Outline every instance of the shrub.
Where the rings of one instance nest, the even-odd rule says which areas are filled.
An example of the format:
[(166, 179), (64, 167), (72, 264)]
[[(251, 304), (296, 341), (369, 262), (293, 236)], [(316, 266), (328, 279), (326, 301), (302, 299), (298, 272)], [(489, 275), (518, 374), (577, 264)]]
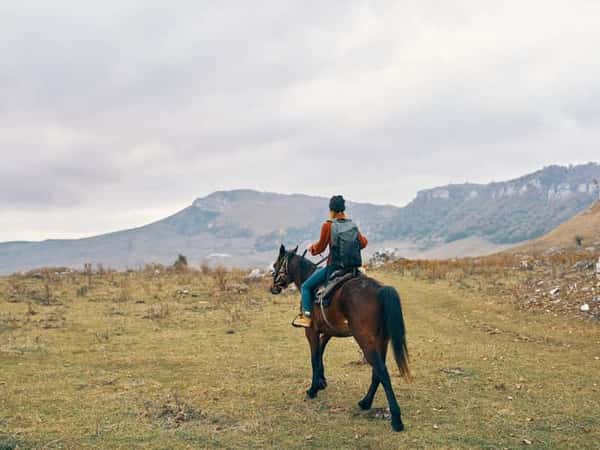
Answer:
[(117, 300), (119, 302), (127, 302), (131, 301), (132, 297), (132, 289), (131, 284), (128, 280), (124, 280), (121, 282), (119, 294)]
[(207, 262), (203, 262), (200, 266), (201, 273), (204, 275), (210, 275), (212, 271), (210, 266)]
[(167, 303), (163, 304), (160, 304), (156, 306), (151, 306), (147, 311), (143, 318), (153, 320), (157, 320), (166, 318), (170, 314), (169, 307)]
[(215, 280), (216, 285), (219, 291), (224, 291), (227, 289), (228, 273), (227, 269), (222, 266), (217, 266), (213, 271), (213, 276)]
[(188, 267), (188, 263), (187, 259), (184, 255), (180, 254), (179, 253), (177, 260), (174, 262), (173, 267), (176, 271), (183, 271), (187, 270)]
[(92, 276), (93, 272), (92, 264), (90, 263), (85, 263), (84, 266), (84, 274), (86, 275), (88, 283), (88, 287), (91, 287)]

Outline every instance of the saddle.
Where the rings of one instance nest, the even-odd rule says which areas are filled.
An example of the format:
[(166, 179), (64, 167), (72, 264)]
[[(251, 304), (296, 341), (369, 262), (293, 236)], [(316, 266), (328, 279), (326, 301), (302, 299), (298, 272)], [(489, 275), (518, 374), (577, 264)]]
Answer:
[(334, 271), (328, 278), (326, 282), (318, 288), (315, 293), (315, 304), (319, 305), (323, 304), (323, 307), (328, 307), (331, 302), (334, 293), (347, 281), (360, 276), (361, 272), (356, 268), (352, 268), (348, 269), (342, 269)]

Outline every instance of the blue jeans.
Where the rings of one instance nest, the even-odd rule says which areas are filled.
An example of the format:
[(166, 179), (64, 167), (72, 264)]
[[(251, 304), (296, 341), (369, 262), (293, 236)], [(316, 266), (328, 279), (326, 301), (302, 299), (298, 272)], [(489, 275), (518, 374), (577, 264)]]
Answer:
[(313, 299), (313, 293), (319, 285), (323, 284), (327, 279), (329, 271), (327, 267), (319, 268), (302, 284), (301, 289), (301, 301), (302, 311), (310, 313), (312, 309)]

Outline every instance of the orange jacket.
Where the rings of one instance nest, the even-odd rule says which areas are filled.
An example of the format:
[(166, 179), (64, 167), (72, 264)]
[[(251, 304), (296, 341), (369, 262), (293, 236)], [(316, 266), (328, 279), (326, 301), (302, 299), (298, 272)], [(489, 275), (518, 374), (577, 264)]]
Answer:
[[(332, 220), (328, 220), (323, 223), (322, 227), (319, 241), (311, 245), (308, 249), (313, 256), (315, 256), (325, 251), (330, 244), (331, 238), (331, 230)], [(358, 236), (360, 243), (360, 248), (363, 249), (367, 246), (368, 242), (367, 238), (359, 232)], [(345, 213), (339, 213), (334, 217), (337, 219), (342, 219), (346, 218)]]

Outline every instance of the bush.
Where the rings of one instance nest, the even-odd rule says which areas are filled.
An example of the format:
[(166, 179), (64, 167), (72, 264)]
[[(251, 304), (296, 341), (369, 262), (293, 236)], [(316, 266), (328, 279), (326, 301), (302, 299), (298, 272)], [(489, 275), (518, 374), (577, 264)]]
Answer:
[(213, 276), (217, 287), (220, 291), (224, 291), (228, 288), (227, 287), (228, 272), (226, 268), (222, 266), (217, 266), (213, 271)]
[(188, 262), (186, 257), (184, 255), (180, 254), (179, 254), (177, 259), (173, 265), (174, 269), (178, 271), (183, 271), (187, 270), (188, 266)]
[(200, 267), (201, 273), (204, 275), (210, 275), (212, 271), (210, 266), (207, 262), (203, 262)]

